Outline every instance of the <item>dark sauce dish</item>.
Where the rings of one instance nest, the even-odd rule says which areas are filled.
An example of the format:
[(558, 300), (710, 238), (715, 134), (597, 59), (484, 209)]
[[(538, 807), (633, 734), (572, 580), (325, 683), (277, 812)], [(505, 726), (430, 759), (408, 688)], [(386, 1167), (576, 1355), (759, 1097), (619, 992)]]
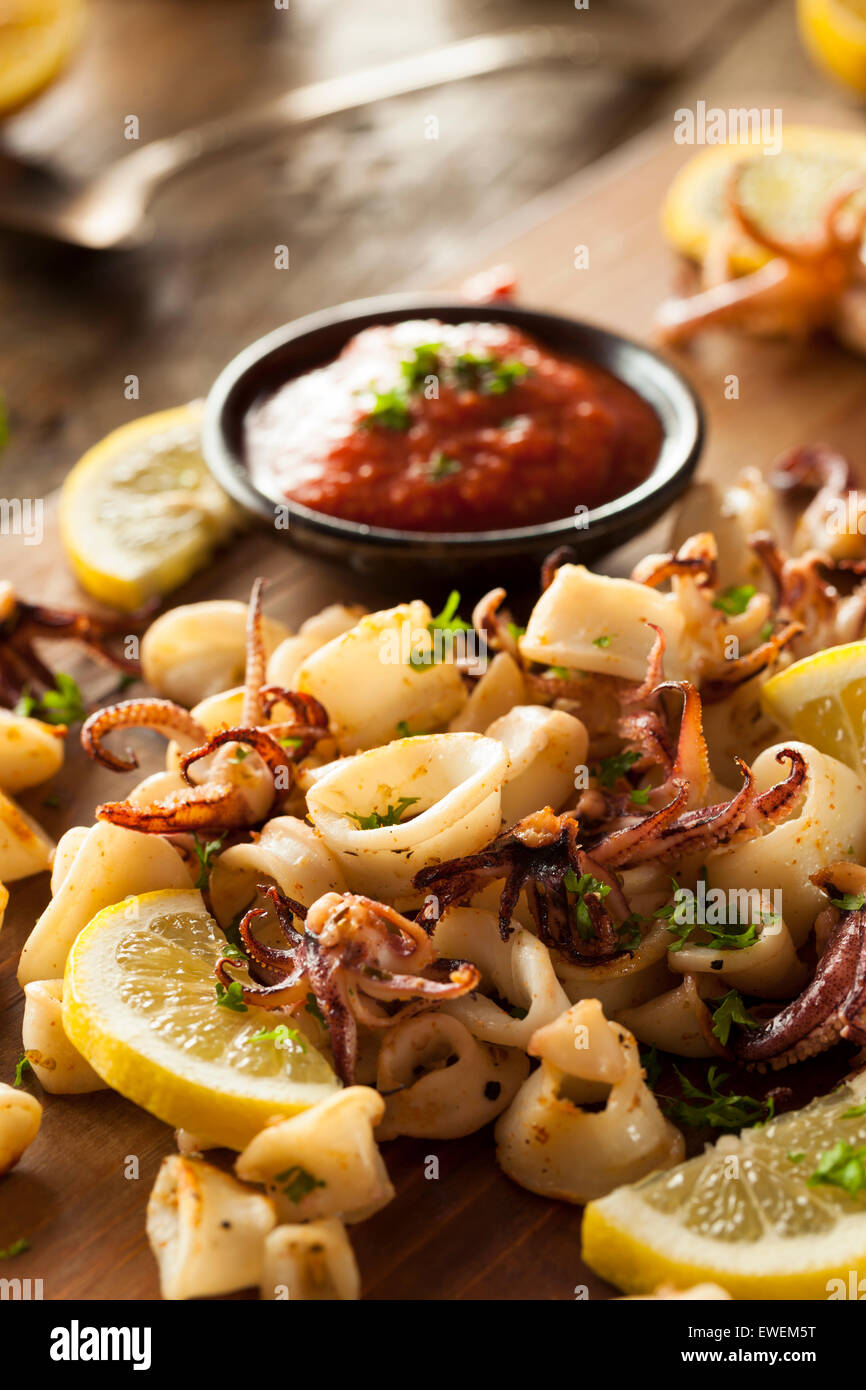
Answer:
[[(214, 477), (237, 502), (268, 524), (290, 545), (367, 575), (415, 574), (455, 581), (468, 575), (505, 581), (537, 569), (542, 560), (559, 546), (570, 545), (578, 561), (588, 561), (614, 549), (650, 527), (687, 487), (698, 461), (704, 437), (703, 411), (695, 392), (680, 373), (652, 349), (593, 325), (505, 302), (479, 305), (403, 295), (351, 302), (286, 324), (241, 351), (218, 376), (207, 398), (203, 426), (203, 454)], [(574, 513), (543, 523), (496, 530), (450, 531), (400, 530), (355, 522), (320, 512), (286, 497), (265, 494), (251, 481), (245, 446), (245, 426), (249, 413), (289, 380), (332, 362), (355, 335), (372, 326), (397, 323), (409, 319), (434, 319), (450, 325), (476, 321), (511, 325), (553, 352), (602, 367), (634, 390), (656, 412), (662, 428), (662, 445), (650, 474), (634, 488), (575, 519)]]

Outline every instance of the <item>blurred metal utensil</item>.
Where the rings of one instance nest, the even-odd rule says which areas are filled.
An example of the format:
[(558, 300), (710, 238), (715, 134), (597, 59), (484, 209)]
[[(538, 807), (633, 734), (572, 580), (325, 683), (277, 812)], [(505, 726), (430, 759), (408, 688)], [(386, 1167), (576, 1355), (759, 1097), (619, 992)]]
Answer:
[[(126, 247), (142, 241), (147, 233), (146, 211), (155, 192), (169, 179), (198, 162), (268, 138), (285, 129), (372, 103), (423, 89), (511, 68), (550, 60), (605, 66), (598, 40), (575, 25), (530, 26), (452, 42), (439, 48), (292, 90), (257, 107), (216, 119), (142, 146), (119, 159), (84, 187), (66, 190), (42, 178), (37, 189), (27, 187), (25, 182), (4, 192), (0, 213), (0, 226), (95, 250)], [(641, 58), (617, 55), (616, 66), (642, 77), (659, 76), (658, 66)]]

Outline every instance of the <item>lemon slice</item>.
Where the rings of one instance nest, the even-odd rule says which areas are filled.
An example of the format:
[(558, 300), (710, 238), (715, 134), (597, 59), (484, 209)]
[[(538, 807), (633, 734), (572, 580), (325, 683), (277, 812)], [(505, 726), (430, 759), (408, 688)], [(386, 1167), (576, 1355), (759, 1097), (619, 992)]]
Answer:
[[(844, 1142), (854, 1151), (866, 1145), (866, 1116), (865, 1112), (866, 1070), (828, 1096), (738, 1136), (724, 1136), (700, 1156), (587, 1205), (583, 1227), (583, 1257), (593, 1269), (625, 1292), (649, 1292), (663, 1280), (681, 1287), (708, 1281), (718, 1283), (737, 1299), (826, 1299), (842, 1287), (847, 1291), (852, 1273), (859, 1279), (866, 1271), (866, 1193), (849, 1191), (832, 1183), (808, 1184), (823, 1158)], [(845, 1178), (841, 1151), (833, 1173)], [(861, 1160), (854, 1159), (855, 1177)]]
[(838, 80), (862, 94), (866, 92), (866, 3), (862, 0), (798, 0), (798, 19), (800, 33), (805, 47), (816, 62)]
[(66, 477), (61, 493), (60, 518), (62, 540), (75, 575), (84, 588), (100, 600), (124, 610), (133, 610), (151, 597), (163, 595), (180, 585), (209, 560), (215, 546), (229, 534), (238, 520), (234, 505), (209, 474), (200, 451), (200, 402), (144, 417), (118, 429), (88, 451)]
[(84, 0), (3, 0), (0, 10), (0, 112), (6, 113), (16, 109), (40, 93), (59, 74), (82, 34), (84, 15)]
[(226, 940), (205, 909), (199, 892), (191, 890), (163, 890), (132, 897), (98, 913), (77, 937), (67, 961), (63, 993), (63, 1026), (69, 1038), (108, 1085), (172, 1126), (188, 1130), (211, 1143), (240, 1149), (274, 1116), (288, 1116), (331, 1095), (339, 1085), (327, 1061), (306, 1040), (275, 1046), (272, 1041), (250, 1042), (254, 1034), (275, 1029), (274, 1014), (253, 1006), (240, 1013), (218, 1004), (214, 966)]
[(770, 678), (762, 687), (762, 702), (766, 713), (795, 736), (844, 762), (862, 776), (866, 776), (866, 640), (827, 649), (799, 661)]
[[(810, 127), (782, 126), (782, 149), (777, 155), (764, 155), (760, 147), (734, 144), (716, 145), (701, 151), (683, 166), (669, 188), (662, 210), (662, 227), (670, 243), (683, 255), (700, 263), (706, 257), (711, 238), (727, 220), (726, 193), (730, 173), (736, 163), (746, 166), (740, 186), (746, 208), (762, 228), (785, 241), (811, 240), (819, 231), (821, 214), (830, 193), (843, 177), (866, 165), (866, 137), (862, 133)], [(732, 247), (732, 265), (737, 274), (753, 270), (769, 259), (769, 253), (745, 235)]]

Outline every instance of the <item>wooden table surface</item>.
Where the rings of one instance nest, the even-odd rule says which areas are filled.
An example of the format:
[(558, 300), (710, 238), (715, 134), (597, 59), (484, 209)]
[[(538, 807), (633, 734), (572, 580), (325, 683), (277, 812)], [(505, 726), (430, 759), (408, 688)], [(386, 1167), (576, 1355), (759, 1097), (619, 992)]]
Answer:
[[(260, 204), (261, 242), (255, 254), (243, 167), (232, 172), (236, 217), (221, 221), (218, 241), (210, 228), (218, 209), (203, 187), (174, 224), (168, 215), (157, 244), (131, 261), (119, 258), (40, 261), (29, 248), (4, 249), (20, 278), (7, 288), (10, 312), (3, 315), (4, 366), (14, 439), (1, 465), (48, 488), (92, 437), (129, 416), (203, 392), (217, 366), (242, 343), (283, 318), (362, 289), (386, 289), (399, 280), (456, 285), (464, 272), (506, 258), (519, 270), (523, 299), (646, 337), (656, 303), (672, 283), (675, 268), (657, 230), (658, 200), (685, 152), (671, 139), (670, 87), (659, 125), (533, 205), (479, 242), (478, 233), (500, 212), (514, 213), (513, 181), (534, 192), (532, 171), (517, 172), (511, 132), (495, 131), (473, 153), (479, 163), (460, 172), (467, 244), (439, 201), (450, 157), (446, 147), (433, 152), (437, 172), (415, 168), (417, 202), (404, 182), (400, 200), (391, 197), (387, 159), (378, 169), (365, 162), (363, 129), (382, 113), (339, 121), (293, 153), (290, 177), (284, 151), (278, 160), (280, 199)], [(377, 1217), (352, 1231), (367, 1298), (570, 1299), (585, 1285), (593, 1298), (612, 1292), (580, 1264), (578, 1209), (542, 1200), (513, 1185), (496, 1169), (489, 1131), (455, 1143), (397, 1141), (384, 1151), (399, 1197)], [(117, 1096), (47, 1097), (41, 1136), (0, 1190), (0, 1248), (25, 1235), (33, 1248), (15, 1262), (14, 1274), (43, 1279), (46, 1299), (152, 1298), (156, 1293), (155, 1267), (144, 1237), (144, 1205), (161, 1158), (173, 1149), (170, 1131)], [(821, 437), (861, 455), (866, 417), (866, 365), (836, 349), (751, 343), (715, 336), (682, 361), (706, 403), (710, 427), (704, 470), (720, 477), (747, 463), (764, 464), (788, 445)], [(292, 625), (348, 588), (347, 577), (296, 555), (258, 533), (235, 544), (232, 560), (195, 579), (178, 598), (244, 594), (255, 572), (273, 575), (270, 609)], [(18, 884), (0, 939), (0, 1077), (9, 1078), (20, 1049), (22, 997), (15, 981), (16, 953), (48, 894), (44, 877)], [(2, 570), (27, 594), (51, 600), (69, 596), (71, 588), (51, 524), (43, 547), (26, 548), (5, 537)], [(80, 760), (73, 749), (59, 780), (60, 809), (45, 809), (40, 788), (23, 799), (55, 836), (121, 785), (109, 773), (93, 771), (82, 793)], [(303, 256), (283, 290), (254, 258), (267, 259), (288, 208)], [(319, 227), (305, 197), (339, 160), (347, 217)], [(202, 67), (221, 56), (231, 25), (227, 5), (208, 5), (221, 41), (208, 24), (198, 30)], [(390, 286), (375, 228), (397, 205), (407, 234), (395, 252)], [(68, 160), (84, 170), (95, 139), (100, 159), (112, 152), (91, 130), (86, 139), (71, 138)], [(149, 6), (130, 3), (124, 38), (144, 45)], [(38, 148), (40, 114), (36, 108), (16, 122), (18, 147)], [(470, 93), (440, 98), (454, 120), (477, 115)], [(140, 402), (124, 403), (118, 381), (139, 367), (143, 386)], [(816, 113), (825, 122), (858, 123), (860, 116), (833, 102)], [(178, 97), (187, 119), (201, 113), (193, 80)], [(226, 103), (250, 90), (239, 59), (234, 84), (226, 79)], [(398, 598), (384, 575), (363, 598)], [(440, 1180), (424, 1179), (424, 1159), (431, 1152), (440, 1158)], [(725, 400), (724, 381), (733, 372), (741, 379), (739, 400)], [(574, 245), (589, 246), (590, 270), (574, 269)], [(98, 4), (103, 43), (119, 20)], [(239, 6), (253, 31), (265, 21), (251, 3)], [(718, 86), (706, 85), (706, 100), (732, 87), (723, 66)], [(140, 1179), (124, 1178), (125, 1158), (139, 1157)], [(785, 119), (798, 119), (804, 108), (786, 97)], [(426, 109), (423, 101), (405, 106), (410, 125)], [(496, 187), (496, 171), (508, 170), (509, 196)], [(286, 67), (275, 75), (266, 64), (261, 80), (286, 82)], [(357, 165), (342, 145), (356, 131)], [(621, 573), (632, 556), (620, 555), (609, 563)], [(522, 149), (539, 149), (537, 131)], [(408, 139), (398, 120), (393, 139)], [(158, 83), (148, 94), (158, 110)], [(162, 5), (176, 17), (185, 6)], [(503, 84), (500, 116), (509, 105)], [(418, 141), (417, 161), (430, 155)]]

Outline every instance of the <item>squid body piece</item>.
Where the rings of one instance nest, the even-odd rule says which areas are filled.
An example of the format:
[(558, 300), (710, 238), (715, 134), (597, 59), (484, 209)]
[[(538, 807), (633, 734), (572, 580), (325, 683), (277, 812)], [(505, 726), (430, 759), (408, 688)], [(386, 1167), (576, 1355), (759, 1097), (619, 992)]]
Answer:
[(793, 741), (767, 748), (755, 760), (752, 768), (756, 789), (761, 793), (778, 781), (780, 764), (775, 756), (786, 747), (800, 752), (807, 764), (807, 785), (799, 808), (792, 817), (756, 838), (707, 855), (708, 889), (781, 891), (781, 913), (797, 950), (805, 943), (816, 917), (826, 904), (824, 893), (810, 881), (810, 876), (834, 861), (848, 859), (861, 864), (866, 856), (866, 791), (860, 777), (845, 764), (805, 743)]
[(712, 1033), (712, 1015), (698, 987), (697, 978), (703, 979), (703, 990), (707, 997), (719, 997), (726, 992), (725, 986), (711, 976), (687, 976), (680, 984), (635, 1007), (618, 1012), (617, 1019), (643, 1043), (678, 1056), (708, 1058), (724, 1054), (724, 1050)]
[(62, 1024), (63, 979), (32, 982), (26, 985), (22, 1037), (25, 1053), (44, 1090), (53, 1094), (79, 1094), (106, 1088), (106, 1084), (77, 1050), (67, 1037)]
[(201, 1160), (174, 1155), (164, 1159), (148, 1202), (146, 1224), (147, 1235), (159, 1268), (162, 1296), (169, 1301), (220, 1295), (259, 1285), (264, 1271), (265, 1239), (277, 1221), (271, 1201), (266, 1197), (245, 1187), (230, 1175)]
[(649, 654), (656, 637), (648, 622), (663, 628), (667, 640), (665, 662), (668, 678), (678, 679), (686, 675), (678, 653), (685, 623), (675, 598), (628, 579), (612, 578), (592, 573), (583, 566), (567, 564), (558, 569), (552, 582), (533, 608), (525, 634), (518, 640), (522, 658), (548, 666), (559, 666), (604, 674), (639, 682), (645, 679)]
[(360, 1298), (361, 1290), (359, 1270), (345, 1228), (339, 1220), (329, 1219), (300, 1224), (288, 1224), (277, 1227), (266, 1237), (264, 1269), (260, 1291), (262, 1299), (302, 1301), (354, 1301)]
[(295, 677), (296, 690), (314, 695), (326, 708), (341, 752), (349, 753), (383, 744), (394, 738), (401, 723), (422, 728), (446, 724), (457, 712), (467, 698), (458, 668), (449, 659), (436, 659), (431, 610), (421, 601), (367, 615), (353, 628), (325, 644), (302, 664)]
[(430, 1138), (458, 1138), (477, 1131), (509, 1105), (528, 1073), (529, 1061), (520, 1050), (478, 1042), (459, 1019), (439, 1012), (418, 1015), (402, 1022), (387, 1032), (379, 1055), (376, 1086), (386, 1097), (386, 1113), (376, 1133), (381, 1142), (402, 1135)]
[(18, 1161), (37, 1135), (41, 1124), (42, 1106), (32, 1095), (5, 1083), (0, 1083), (0, 1176), (9, 1171)]
[[(438, 955), (445, 958), (471, 960), (482, 972), (482, 983), (479, 991), (441, 1005), (443, 1011), (460, 1020), (475, 1038), (501, 1046), (525, 1049), (534, 1031), (560, 1016), (569, 1006), (569, 1000), (556, 976), (548, 949), (532, 932), (518, 927), (506, 943), (501, 939), (497, 916), (483, 909), (451, 908), (436, 925), (433, 941)], [(491, 989), (517, 1012), (503, 1008), (485, 995), (484, 989)]]
[(0, 790), (0, 881), (11, 882), (43, 872), (49, 868), (55, 844), (33, 818), (24, 812), (10, 797)]
[(305, 822), (295, 817), (279, 816), (268, 821), (256, 841), (233, 846), (219, 855), (213, 866), (210, 882), (211, 901), (218, 921), (225, 926), (256, 897), (257, 885), (264, 883), (275, 883), (285, 895), (309, 908), (315, 900), (329, 892), (344, 892), (346, 884), (339, 862), (318, 832)]
[(277, 1121), (262, 1130), (239, 1156), (234, 1168), (241, 1179), (265, 1184), (280, 1220), (302, 1221), (336, 1217), (354, 1223), (368, 1218), (394, 1198), (394, 1190), (372, 1132), (385, 1112), (385, 1100), (371, 1087), (353, 1086), (287, 1120)]
[(502, 790), (501, 810), (504, 824), (509, 826), (545, 805), (557, 810), (575, 793), (575, 768), (585, 762), (588, 746), (588, 736), (584, 724), (570, 713), (537, 705), (517, 706), (489, 726), (485, 735), (502, 743), (510, 758)]
[(62, 765), (64, 754), (65, 726), (53, 726), (34, 718), (17, 715), (8, 710), (0, 709), (0, 788), (8, 792), (15, 792), (42, 783), (57, 773)]
[[(655, 1169), (669, 1167), (682, 1159), (685, 1145), (681, 1133), (665, 1119), (644, 1081), (635, 1039), (622, 1026), (607, 1021), (597, 1000), (583, 1000), (532, 1037), (529, 1053), (541, 1058), (541, 1066), (534, 1072), (496, 1125), (497, 1159), (506, 1174), (530, 1191), (580, 1204), (603, 1195), (622, 1183), (632, 1182)], [(590, 1111), (581, 1107), (605, 1099), (604, 1109)]]
[(57, 892), (38, 920), (23, 949), (17, 978), (22, 986), (37, 980), (55, 980), (62, 977), (68, 952), (77, 935), (99, 911), (132, 895), (160, 889), (191, 889), (192, 880), (179, 854), (165, 838), (115, 826), (107, 822), (98, 822), (88, 831), (64, 876)]
[[(190, 707), (207, 697), (226, 690), (243, 679), (246, 653), (247, 604), (233, 600), (210, 600), (174, 607), (156, 619), (147, 630), (141, 642), (141, 660), (144, 677), (159, 695)], [(262, 617), (262, 635), (266, 654), (270, 655), (289, 634), (283, 623)]]
[(298, 670), (306, 660), (327, 643), (355, 627), (364, 615), (364, 609), (359, 606), (349, 606), (337, 603), (329, 606), (304, 622), (297, 633), (284, 639), (269, 657), (266, 672), (268, 684), (277, 685), (288, 690), (294, 689)]
[[(502, 787), (509, 757), (499, 741), (470, 733), (449, 733), (400, 739), (333, 764), (317, 778), (306, 795), (310, 817), (329, 849), (337, 856), (350, 889), (400, 905), (418, 901), (419, 895), (412, 887), (413, 876), (426, 865), (477, 852), (497, 834), (500, 828)], [(380, 817), (404, 798), (412, 802), (400, 822), (363, 829), (358, 821), (376, 812)]]
[(495, 656), (473, 688), (460, 712), (450, 721), (449, 730), (453, 732), (484, 732), (490, 724), (504, 716), (516, 706), (524, 704), (527, 698), (526, 687), (521, 670), (514, 658), (507, 652), (500, 652)]

